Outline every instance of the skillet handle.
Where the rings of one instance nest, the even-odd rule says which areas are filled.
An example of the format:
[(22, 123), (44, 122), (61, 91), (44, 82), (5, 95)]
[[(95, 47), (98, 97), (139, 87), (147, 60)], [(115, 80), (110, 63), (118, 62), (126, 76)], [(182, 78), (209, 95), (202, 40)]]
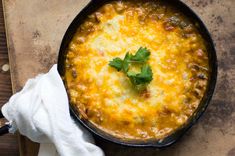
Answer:
[[(5, 125), (4, 126), (0, 128), (0, 136), (5, 134), (9, 133), (9, 131), (10, 125), (7, 124)], [(4, 118), (4, 117), (1, 110), (0, 111), (0, 118)]]

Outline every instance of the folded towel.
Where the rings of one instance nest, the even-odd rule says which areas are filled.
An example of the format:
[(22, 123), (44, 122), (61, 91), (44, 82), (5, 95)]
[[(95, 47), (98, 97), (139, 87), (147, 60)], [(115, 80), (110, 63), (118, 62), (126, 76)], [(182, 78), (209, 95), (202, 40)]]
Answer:
[(103, 152), (100, 148), (93, 144), (93, 139), (87, 130), (83, 129), (80, 125), (75, 124), (70, 115), (69, 110), (69, 106), (67, 94), (63, 83), (59, 74), (57, 70), (57, 65), (54, 65), (48, 73), (40, 75), (33, 79), (28, 80), (22, 90), (11, 97), (8, 103), (5, 104), (2, 108), (2, 112), (5, 118), (10, 122), (11, 126), (9, 132), (14, 133), (17, 129), (23, 135), (27, 136), (30, 139), (35, 142), (41, 143), (39, 155), (42, 156), (52, 156), (56, 155), (67, 156), (104, 156)]

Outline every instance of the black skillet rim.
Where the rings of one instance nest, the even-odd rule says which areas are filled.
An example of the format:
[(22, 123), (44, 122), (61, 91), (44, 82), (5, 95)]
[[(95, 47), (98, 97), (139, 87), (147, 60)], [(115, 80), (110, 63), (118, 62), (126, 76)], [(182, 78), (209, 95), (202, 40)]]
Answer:
[[(133, 147), (153, 147), (160, 148), (167, 147), (171, 145), (181, 138), (195, 123), (201, 116), (204, 112), (208, 105), (211, 99), (216, 85), (217, 75), (217, 60), (215, 47), (213, 41), (209, 32), (206, 27), (202, 21), (192, 9), (180, 0), (167, 0), (167, 2), (172, 3), (189, 18), (198, 23), (200, 31), (202, 35), (207, 42), (208, 46), (209, 62), (211, 70), (209, 83), (206, 91), (202, 100), (199, 105), (199, 106), (195, 112), (189, 120), (185, 125), (174, 132), (174, 133), (160, 141), (158, 140), (139, 140), (141, 141), (133, 140), (125, 140), (116, 138), (109, 134), (97, 128), (88, 121), (80, 118), (77, 110), (70, 104), (70, 109), (71, 115), (92, 133), (104, 140), (121, 145)], [(58, 70), (59, 74), (63, 77), (64, 73), (64, 63), (66, 52), (67, 47), (78, 27), (86, 17), (108, 1), (113, 1), (111, 0), (93, 0), (88, 3), (84, 9), (78, 14), (69, 26), (62, 40), (59, 52), (58, 63)]]

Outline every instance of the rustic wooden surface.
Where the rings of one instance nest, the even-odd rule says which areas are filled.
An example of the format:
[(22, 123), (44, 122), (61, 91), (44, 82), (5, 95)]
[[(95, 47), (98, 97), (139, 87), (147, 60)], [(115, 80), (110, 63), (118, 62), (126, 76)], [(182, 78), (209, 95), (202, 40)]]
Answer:
[[(8, 58), (5, 32), (3, 14), (2, 5), (0, 2), (0, 108), (8, 99), (11, 95), (12, 94), (11, 85), (10, 73), (8, 69), (7, 71), (2, 70), (2, 67), (7, 64), (8, 64)], [(0, 155), (3, 156), (18, 156), (19, 154), (18, 148), (17, 137), (16, 135), (8, 134), (9, 135), (1, 136), (0, 137)], [(2, 120), (2, 123), (6, 122)]]
[[(208, 108), (203, 116), (195, 126), (191, 129), (186, 134), (182, 139), (172, 146), (166, 149), (160, 151), (156, 149), (147, 149), (127, 148), (97, 140), (97, 144), (102, 147), (107, 155), (118, 156), (130, 156), (128, 155), (139, 156), (145, 155), (151, 156), (155, 155), (172, 156), (221, 156), (225, 155), (230, 156), (235, 156), (235, 88), (235, 12), (234, 8), (235, 4), (235, 0), (182, 0), (187, 4), (202, 18), (211, 33), (216, 46), (219, 64), (219, 70), (216, 90), (212, 100)], [(52, 64), (56, 62), (59, 46), (64, 33), (67, 27), (78, 12), (89, 0), (52, 0), (48, 1), (28, 0), (3, 0), (5, 8), (6, 25), (8, 34), (8, 41), (13, 88), (14, 92), (20, 89), (28, 78), (33, 77), (39, 73), (48, 71)], [(34, 156), (29, 154), (36, 148), (29, 148), (29, 143), (21, 139), (21, 155)]]

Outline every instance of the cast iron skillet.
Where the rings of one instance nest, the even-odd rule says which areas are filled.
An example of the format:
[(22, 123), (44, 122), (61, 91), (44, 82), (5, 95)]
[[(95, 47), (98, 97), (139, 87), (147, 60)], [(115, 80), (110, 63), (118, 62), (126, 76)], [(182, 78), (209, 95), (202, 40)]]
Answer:
[[(186, 124), (181, 127), (177, 130), (171, 135), (167, 137), (162, 140), (147, 140), (145, 141), (141, 140), (137, 141), (118, 139), (97, 128), (88, 121), (79, 117), (79, 113), (72, 105), (70, 106), (71, 110), (71, 114), (84, 126), (95, 135), (112, 142), (123, 145), (135, 147), (157, 147), (159, 148), (168, 146), (172, 144), (182, 136), (197, 120), (202, 114), (205, 110), (208, 105), (213, 93), (216, 84), (217, 74), (217, 62), (216, 53), (213, 42), (207, 29), (201, 20), (187, 5), (182, 2), (178, 0), (163, 0), (168, 3), (172, 3), (172, 5), (176, 7), (194, 22), (198, 22), (198, 28), (201, 34), (206, 41), (208, 45), (207, 45), (209, 56), (209, 63), (211, 70), (210, 74), (208, 87), (204, 96), (199, 106), (193, 115)], [(112, 0), (93, 0), (77, 15), (68, 28), (66, 32), (62, 41), (59, 53), (58, 66), (58, 70), (61, 76), (64, 76), (64, 68), (65, 58), (67, 50), (68, 45), (80, 24), (84, 21), (87, 16), (95, 11), (107, 2)]]
[[(217, 75), (217, 60), (216, 53), (213, 42), (209, 33), (207, 29), (199, 17), (185, 4), (179, 0), (163, 0), (167, 3), (170, 3), (177, 8), (194, 22), (198, 23), (198, 29), (205, 40), (206, 39), (209, 56), (210, 73), (209, 82), (207, 89), (204, 96), (197, 109), (188, 122), (181, 127), (177, 129), (174, 133), (167, 137), (161, 140), (128, 140), (120, 139), (116, 138), (109, 134), (99, 129), (89, 122), (88, 120), (82, 119), (79, 117), (79, 113), (71, 104), (70, 107), (71, 115), (85, 127), (96, 136), (97, 136), (105, 140), (110, 141), (117, 144), (134, 147), (155, 147), (159, 148), (166, 147), (176, 142), (192, 125), (196, 122), (206, 109), (213, 94), (216, 83)], [(92, 0), (75, 18), (70, 25), (67, 30), (63, 38), (60, 49), (59, 53), (58, 62), (58, 70), (59, 74), (63, 77), (65, 72), (64, 68), (65, 66), (65, 60), (68, 46), (77, 29), (83, 22), (87, 16), (95, 11), (106, 3), (113, 0)], [(0, 134), (7, 133), (10, 126), (6, 125), (0, 129)]]

